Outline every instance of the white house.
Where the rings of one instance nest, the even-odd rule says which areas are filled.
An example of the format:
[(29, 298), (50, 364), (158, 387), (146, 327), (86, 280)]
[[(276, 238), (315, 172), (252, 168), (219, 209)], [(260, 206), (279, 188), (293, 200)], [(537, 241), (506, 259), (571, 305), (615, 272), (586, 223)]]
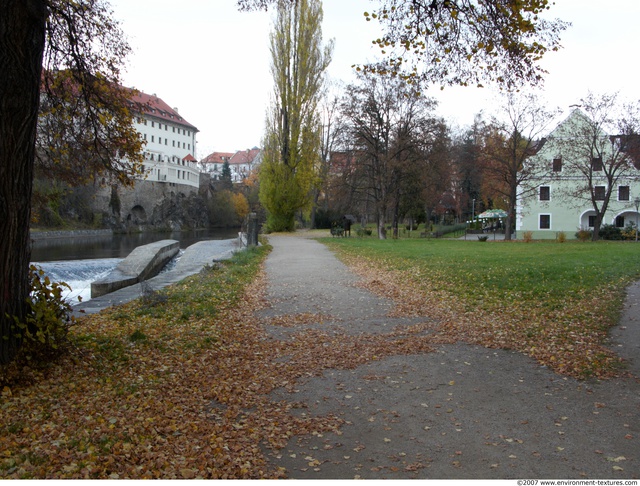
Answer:
[(206, 157), (200, 161), (200, 171), (206, 173), (211, 174), (213, 179), (218, 179), (222, 172), (222, 168), (225, 162), (229, 162), (234, 153), (226, 152), (213, 152)]
[(211, 174), (214, 179), (219, 179), (222, 173), (224, 163), (228, 162), (231, 173), (231, 178), (233, 182), (240, 182), (248, 177), (251, 172), (256, 169), (260, 163), (262, 154), (260, 148), (254, 147), (254, 148), (233, 153), (221, 152), (214, 152), (203, 159), (200, 164), (203, 171)]
[(233, 182), (239, 182), (243, 180), (259, 165), (261, 158), (261, 150), (256, 147), (245, 151), (236, 152), (229, 161)]
[(146, 142), (144, 153), (145, 176), (147, 181), (165, 182), (169, 184), (182, 184), (194, 187), (199, 187), (199, 170), (195, 156), (196, 150), (196, 136), (198, 129), (183, 118), (176, 108), (172, 108), (155, 95), (150, 95), (140, 92), (131, 99), (137, 106), (142, 107), (141, 112), (136, 120), (135, 127)]
[[(533, 164), (536, 176), (519, 187), (516, 211), (516, 230), (518, 238), (522, 238), (525, 232), (530, 232), (534, 239), (555, 239), (561, 231), (568, 238), (574, 238), (578, 230), (593, 230), (597, 214), (596, 207), (600, 212), (604, 209), (602, 223), (623, 228), (630, 225), (635, 226), (639, 220), (638, 205), (640, 201), (640, 159), (635, 152), (639, 145), (637, 139), (618, 135), (611, 136), (603, 132), (601, 128), (595, 126), (581, 110), (577, 108), (551, 132), (537, 152), (527, 160), (525, 164)], [(611, 171), (615, 164), (617, 171)], [(603, 205), (608, 198), (608, 205)]]

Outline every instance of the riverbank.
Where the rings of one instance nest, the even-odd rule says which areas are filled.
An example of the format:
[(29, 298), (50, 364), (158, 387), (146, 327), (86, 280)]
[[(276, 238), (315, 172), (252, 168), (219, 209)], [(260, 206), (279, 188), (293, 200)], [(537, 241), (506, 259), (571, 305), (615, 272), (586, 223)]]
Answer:
[(86, 237), (89, 236), (111, 236), (115, 233), (110, 229), (100, 229), (84, 230), (79, 229), (75, 230), (37, 230), (29, 232), (31, 240), (41, 240), (61, 238)]

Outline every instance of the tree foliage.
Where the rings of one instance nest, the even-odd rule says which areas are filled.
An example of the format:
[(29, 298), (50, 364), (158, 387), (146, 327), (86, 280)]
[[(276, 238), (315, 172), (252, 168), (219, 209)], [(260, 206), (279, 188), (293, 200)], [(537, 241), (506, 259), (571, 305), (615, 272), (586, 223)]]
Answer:
[(323, 13), (320, 0), (300, 0), (294, 3), (283, 0), (278, 3), (278, 12), (273, 31), (270, 37), (272, 62), (271, 69), (274, 80), (274, 102), (267, 119), (263, 158), (260, 170), (260, 200), (268, 212), (267, 226), (273, 231), (289, 231), (294, 229), (294, 219), (297, 211), (308, 207), (315, 175), (314, 171), (320, 156), (320, 130), (317, 109), (325, 72), (331, 57), (331, 45), (323, 48), (321, 25)]
[(88, 182), (105, 173), (127, 186), (132, 183), (131, 176), (142, 173), (142, 138), (133, 125), (135, 114), (142, 112), (142, 107), (134, 105), (132, 99), (136, 92), (122, 87), (119, 82), (120, 73), (130, 49), (109, 5), (103, 0), (86, 0), (79, 2), (52, 0), (49, 4), (46, 46), (43, 67), (43, 95), (41, 99), (36, 155), (38, 174), (77, 185)]
[[(402, 75), (405, 79), (419, 79), (444, 85), (480, 85), (485, 82), (495, 82), (502, 86), (511, 88), (523, 83), (536, 84), (540, 82), (545, 72), (538, 63), (546, 53), (560, 49), (560, 33), (570, 25), (559, 20), (547, 20), (543, 18), (553, 3), (547, 0), (395, 0), (378, 0), (376, 10), (364, 13), (367, 20), (379, 21), (384, 34), (373, 42), (380, 47), (384, 62), (365, 66), (366, 70), (386, 74)], [(238, 0), (238, 5), (243, 9), (267, 8), (274, 0)]]
[(494, 118), (484, 132), (482, 154), (484, 172), (485, 194), (491, 194), (496, 206), (503, 206), (507, 213), (505, 233), (505, 239), (510, 240), (512, 225), (515, 215), (516, 200), (520, 189), (522, 195), (537, 190), (536, 186), (531, 184), (540, 174), (541, 166), (525, 163), (526, 159), (535, 153), (542, 141), (542, 136), (548, 128), (554, 117), (558, 115), (558, 110), (550, 110), (542, 106), (536, 96), (513, 93), (505, 94), (503, 106), (501, 108), (502, 120)]
[(348, 86), (342, 109), (350, 151), (348, 159), (349, 167), (344, 170), (355, 192), (359, 193), (361, 198), (372, 203), (375, 208), (379, 239), (386, 238), (386, 220), (388, 211), (392, 209), (397, 223), (402, 194), (408, 194), (411, 181), (419, 180), (426, 184), (424, 178), (429, 171), (434, 140), (442, 138), (442, 124), (430, 114), (435, 102), (420, 95), (417, 89), (404, 83), (398, 78), (381, 78), (361, 73), (358, 84)]

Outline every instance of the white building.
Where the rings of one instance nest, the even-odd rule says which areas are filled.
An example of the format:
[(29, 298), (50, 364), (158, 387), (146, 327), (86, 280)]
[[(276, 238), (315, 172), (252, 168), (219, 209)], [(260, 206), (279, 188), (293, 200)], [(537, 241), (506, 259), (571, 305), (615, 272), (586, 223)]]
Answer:
[(147, 181), (164, 182), (171, 184), (182, 184), (194, 187), (199, 187), (199, 171), (195, 157), (196, 149), (196, 136), (198, 129), (183, 118), (176, 108), (172, 108), (155, 95), (150, 95), (140, 92), (131, 99), (142, 111), (136, 121), (135, 127), (145, 141), (144, 156), (145, 176)]
[(248, 177), (251, 172), (255, 170), (261, 161), (262, 153), (259, 148), (255, 147), (254, 148), (233, 153), (227, 152), (214, 152), (203, 159), (200, 163), (202, 171), (211, 174), (214, 179), (220, 179), (225, 161), (229, 165), (232, 182), (241, 182)]
[(526, 183), (528, 187), (520, 187), (516, 211), (516, 229), (520, 238), (527, 231), (536, 239), (556, 239), (561, 232), (568, 238), (575, 238), (577, 231), (592, 231), (596, 222), (596, 208), (603, 213), (602, 223), (622, 229), (630, 225), (635, 227), (640, 219), (637, 207), (640, 202), (640, 159), (636, 139), (608, 135), (594, 125), (581, 110), (575, 108), (549, 135), (536, 154), (526, 160), (537, 175)]

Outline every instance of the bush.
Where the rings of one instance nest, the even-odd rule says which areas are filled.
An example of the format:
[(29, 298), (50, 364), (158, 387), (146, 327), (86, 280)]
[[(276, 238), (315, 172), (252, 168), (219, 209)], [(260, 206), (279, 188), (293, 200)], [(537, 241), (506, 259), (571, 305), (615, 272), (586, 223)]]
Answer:
[(560, 231), (557, 235), (557, 240), (559, 243), (563, 243), (566, 242), (566, 234), (562, 231)]
[(532, 241), (533, 237), (533, 233), (530, 231), (525, 231), (523, 235), (523, 238), (524, 242), (528, 243)]
[(592, 231), (587, 229), (582, 229), (582, 228), (577, 231), (575, 235), (578, 240), (583, 241), (588, 241), (592, 239)]
[(324, 210), (326, 209), (319, 208), (316, 212), (315, 221), (315, 229), (330, 229), (333, 222), (341, 219), (342, 217), (341, 213), (331, 209)]
[(606, 240), (623, 240), (622, 230), (614, 225), (605, 224), (601, 226), (599, 234), (600, 238)]
[(635, 240), (636, 238), (636, 226), (633, 222), (629, 222), (627, 226), (622, 231), (622, 237), (627, 240)]
[(22, 344), (20, 352), (27, 360), (44, 361), (62, 352), (63, 344), (67, 342), (67, 335), (70, 323), (74, 320), (71, 316), (71, 305), (62, 297), (62, 291), (70, 288), (65, 282), (53, 282), (46, 276), (41, 268), (30, 265), (31, 292), (28, 302), (29, 310), (24, 322), (14, 317), (13, 331), (15, 336), (21, 340)]

